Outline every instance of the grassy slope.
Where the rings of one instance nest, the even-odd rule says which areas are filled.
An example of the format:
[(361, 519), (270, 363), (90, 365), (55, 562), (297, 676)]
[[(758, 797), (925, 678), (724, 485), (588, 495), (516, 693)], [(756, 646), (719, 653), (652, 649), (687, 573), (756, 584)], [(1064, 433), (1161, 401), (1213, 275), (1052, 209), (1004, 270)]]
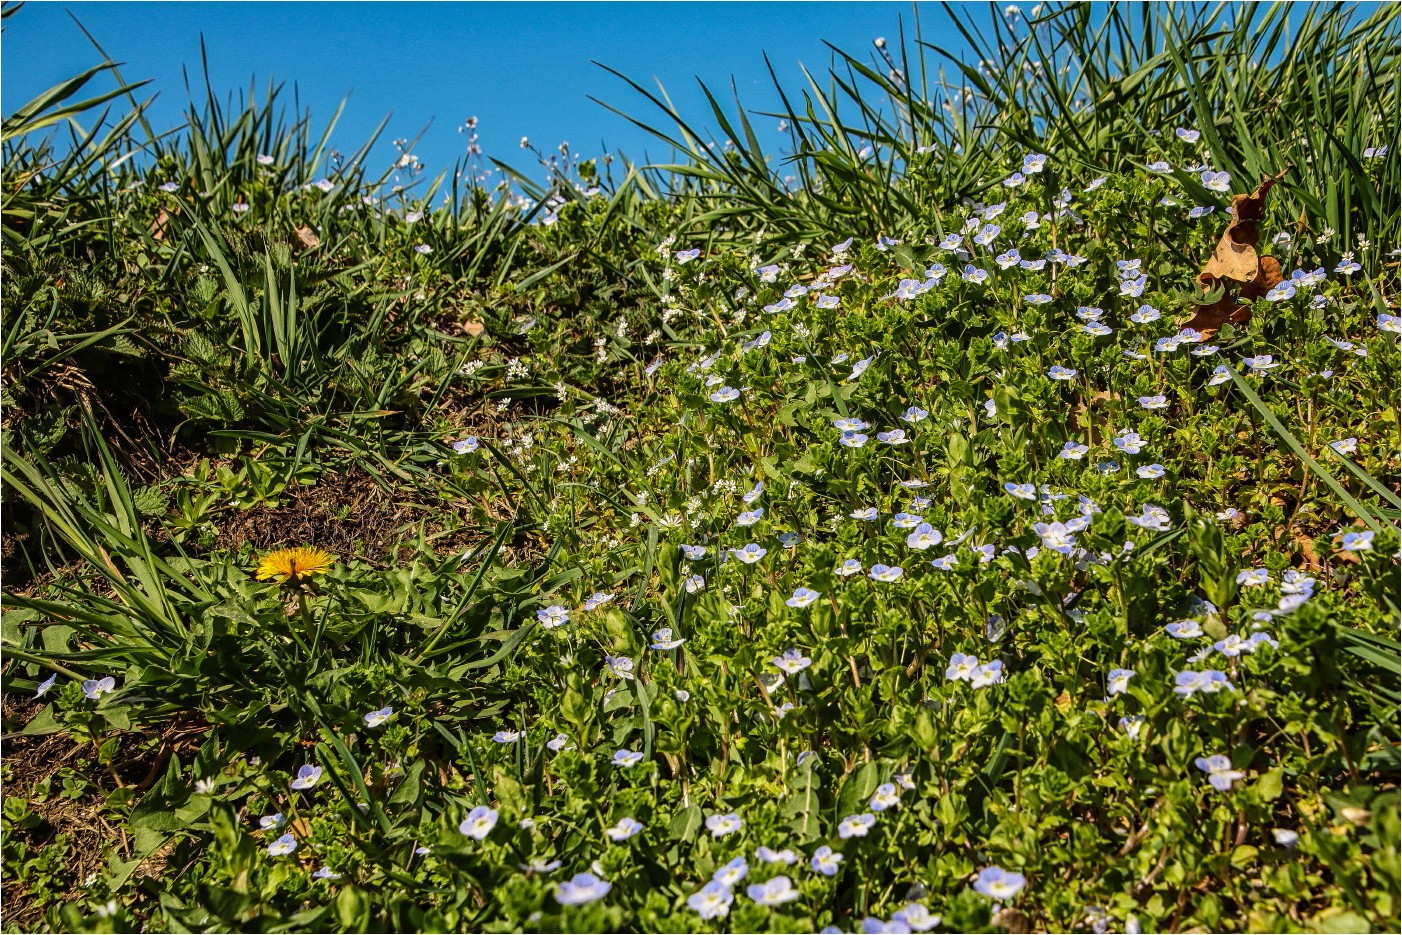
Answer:
[[(692, 159), (672, 175), (564, 164), (523, 202), (479, 185), (431, 183), (376, 203), (356, 156), (318, 188), (321, 143), (306, 124), (279, 125), (275, 96), (235, 113), (210, 103), (144, 167), (104, 180), (101, 156), (140, 146), (140, 113), (58, 166), (34, 141), (48, 108), (6, 120), (6, 732), (6, 901), (19, 927), (245, 929), (810, 930), (854, 927), (918, 899), (955, 931), (1141, 924), (1145, 930), (1349, 930), (1396, 924), (1396, 548), (1396, 432), (1397, 338), (1379, 326), (1395, 303), (1397, 164), (1362, 152), (1396, 137), (1395, 21), (1315, 13), (1293, 31), (1265, 22), (1086, 20), (1074, 9), (983, 50), (1000, 68), (964, 73), (971, 99), (916, 85), (918, 44), (893, 56), (899, 80), (854, 60), (789, 113), (800, 152), (794, 184), (767, 167), (737, 116), (721, 127), (739, 150), (715, 157), (679, 128)], [(1191, 313), (1192, 279), (1219, 237), (1227, 195), (1142, 167), (1156, 159), (1229, 169), (1235, 191), (1294, 161), (1268, 208), (1261, 245), (1291, 269), (1326, 275), (1201, 344), (1155, 349)], [(253, 581), (258, 554), (300, 543), (330, 548), (341, 561), (302, 588)], [(725, 918), (705, 923), (686, 899), (734, 857), (751, 864)], [(1023, 874), (1027, 886), (1003, 908), (971, 886), (990, 865)], [(590, 905), (561, 906), (556, 885), (592, 868), (612, 889)], [(1035, 525), (1086, 513), (1072, 555), (1057, 554)], [(1220, 669), (1233, 690), (1175, 694), (1179, 671)], [(745, 892), (783, 872), (798, 897), (771, 910)], [(1002, 662), (973, 683), (946, 674), (956, 652)], [(873, 155), (822, 114), (857, 105)], [(1194, 760), (1219, 753), (1243, 776), (1216, 790)], [(1058, 251), (1085, 259), (1027, 269), (994, 261), (1014, 245), (1026, 259)], [(1259, 630), (1280, 645), (1227, 655), (1211, 644)], [(473, 807), (494, 809), (498, 821), (480, 842), (458, 828)], [(1051, 157), (1019, 187), (1001, 184), (1032, 150)], [(1307, 53), (1351, 80), (1299, 82)], [(943, 541), (921, 549), (900, 513), (919, 515)], [(1129, 296), (1115, 262), (1137, 259), (1148, 280)], [(60, 909), (58, 879), (77, 868), (85, 887)], [(834, 876), (809, 867), (820, 846), (844, 854)], [(1342, 533), (1376, 529), (1371, 550), (1344, 550)], [(105, 674), (118, 691), (87, 700), (80, 682)], [(917, 298), (894, 297), (900, 279), (938, 279)], [(1094, 306), (1112, 333), (1088, 334), (1077, 309)], [(759, 845), (798, 854), (789, 868), (760, 862)], [(287, 786), (307, 763), (326, 771), (308, 791)], [(843, 818), (871, 811), (870, 833), (844, 837)], [(966, 281), (951, 234), (989, 280)], [(621, 843), (603, 833), (628, 816), (644, 829)], [(1164, 625), (1191, 618), (1205, 635), (1177, 640)], [(1177, 122), (1204, 129), (1197, 145), (1170, 135)], [(289, 857), (266, 852), (282, 832), (299, 843)], [(751, 542), (766, 550), (753, 564), (727, 557)], [(744, 828), (721, 835), (711, 819), (733, 812)], [(1147, 504), (1166, 509), (1164, 523), (1134, 524)], [(1132, 428), (1144, 445), (1130, 454), (1114, 438)], [(27, 698), (51, 672), (59, 681), (37, 704)], [(1254, 373), (1240, 362), (1265, 353), (1277, 366)], [(394, 717), (371, 729), (364, 714), (389, 705)], [(860, 445), (833, 423), (865, 421)], [(876, 563), (903, 569), (896, 581), (870, 577)], [(1357, 438), (1347, 462), (1327, 444)], [(1349, 248), (1363, 269), (1334, 271)]]

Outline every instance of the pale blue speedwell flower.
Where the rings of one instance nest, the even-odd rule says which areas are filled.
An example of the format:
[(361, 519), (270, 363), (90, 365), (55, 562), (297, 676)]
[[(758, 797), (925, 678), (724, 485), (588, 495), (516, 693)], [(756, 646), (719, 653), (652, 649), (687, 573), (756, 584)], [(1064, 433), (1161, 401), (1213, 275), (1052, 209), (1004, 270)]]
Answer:
[(295, 838), (290, 832), (283, 835), (267, 846), (267, 853), (271, 856), (284, 856), (292, 853), (297, 849), (298, 845)]
[(598, 878), (592, 873), (585, 872), (576, 875), (569, 880), (558, 885), (555, 891), (555, 899), (562, 905), (581, 905), (601, 899), (611, 890), (611, 884)]
[(640, 752), (623, 749), (615, 752), (612, 758), (612, 764), (623, 768), (628, 768), (640, 763), (643, 759), (643, 754)]
[(758, 904), (766, 906), (775, 906), (795, 900), (801, 895), (798, 890), (793, 887), (790, 878), (784, 875), (779, 875), (762, 884), (753, 884), (747, 887), (746, 891), (750, 898)]
[(838, 871), (839, 865), (843, 859), (843, 853), (834, 851), (830, 846), (822, 845), (813, 853), (810, 864), (814, 871), (826, 876), (834, 876)]
[(299, 768), (297, 775), (290, 783), (290, 788), (297, 790), (302, 790), (310, 788), (316, 785), (323, 775), (323, 768), (319, 766), (304, 765)]
[(643, 824), (632, 817), (623, 817), (614, 826), (605, 830), (606, 837), (615, 842), (621, 842), (629, 839), (644, 829)]
[(537, 619), (544, 628), (551, 629), (569, 622), (570, 618), (567, 610), (562, 605), (552, 605), (536, 612)]
[(1216, 754), (1208, 757), (1197, 757), (1194, 764), (1207, 775), (1212, 786), (1220, 791), (1229, 791), (1234, 781), (1245, 777), (1245, 773), (1232, 769), (1231, 760), (1227, 756), (1220, 754)]
[(719, 838), (740, 830), (743, 826), (743, 821), (738, 814), (733, 813), (727, 814), (715, 814), (708, 816), (705, 823), (707, 828), (712, 834), (714, 838)]
[(871, 813), (863, 813), (846, 816), (838, 825), (838, 836), (843, 839), (848, 839), (854, 836), (866, 836), (877, 820), (875, 815)]
[(1000, 901), (1010, 900), (1018, 894), (1026, 884), (1026, 879), (1022, 874), (1005, 870), (995, 865), (986, 868), (979, 873), (973, 888), (981, 894)]
[(484, 840), (497, 824), (499, 816), (498, 811), (487, 806), (480, 805), (473, 808), (459, 826), (459, 831), (466, 836), (479, 841)]

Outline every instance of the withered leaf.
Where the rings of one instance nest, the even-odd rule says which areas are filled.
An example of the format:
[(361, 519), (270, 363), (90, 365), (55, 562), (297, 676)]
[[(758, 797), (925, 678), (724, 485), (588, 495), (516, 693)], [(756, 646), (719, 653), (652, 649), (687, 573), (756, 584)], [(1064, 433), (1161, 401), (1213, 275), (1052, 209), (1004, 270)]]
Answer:
[(476, 337), (484, 333), (485, 327), (482, 322), (474, 320), (469, 320), (461, 323), (460, 326), (465, 333), (472, 337)]
[(298, 228), (296, 231), (297, 238), (304, 248), (311, 249), (320, 245), (321, 241), (315, 232), (310, 227), (304, 226)]
[[(1206, 294), (1221, 288), (1223, 293), (1216, 301), (1195, 307), (1194, 315), (1183, 325), (1209, 337), (1219, 330), (1224, 322), (1243, 323), (1250, 318), (1250, 302), (1263, 296), (1283, 278), (1278, 261), (1270, 257), (1260, 257), (1256, 251), (1259, 235), (1259, 223), (1264, 215), (1265, 198), (1271, 187), (1289, 171), (1288, 167), (1275, 176), (1265, 178), (1253, 193), (1233, 195), (1231, 207), (1231, 220), (1224, 231), (1214, 252), (1196, 280)], [(1240, 297), (1234, 297), (1229, 286), (1231, 282), (1242, 284)]]
[(157, 215), (149, 229), (154, 240), (158, 241), (162, 241), (166, 238), (168, 225), (170, 216), (164, 208), (160, 208)]

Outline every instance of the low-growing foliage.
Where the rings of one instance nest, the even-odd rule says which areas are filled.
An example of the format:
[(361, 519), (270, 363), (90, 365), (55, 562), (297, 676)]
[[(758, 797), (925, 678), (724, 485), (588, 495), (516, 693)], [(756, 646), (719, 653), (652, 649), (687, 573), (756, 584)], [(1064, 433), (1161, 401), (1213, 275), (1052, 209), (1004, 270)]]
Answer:
[[(306, 117), (283, 118), (277, 87), (236, 107), (208, 94), (176, 133), (152, 131), (129, 84), (92, 99), (78, 93), (108, 62), (15, 112), (4, 126), (5, 445), (5, 900), (17, 928), (77, 931), (1372, 931), (1398, 926), (1398, 318), (1397, 15), (1327, 8), (1300, 12), (1065, 5), (966, 38), (985, 62), (967, 66), (919, 37), (840, 64), (784, 106), (795, 146), (786, 181), (756, 140), (749, 112), (711, 111), (731, 149), (670, 107), (680, 161), (660, 169), (539, 154), (547, 181), (471, 154), (449, 175), (425, 180), (408, 146), (384, 178), (367, 181), (368, 149), (338, 158)], [(1227, 225), (1229, 203), (1289, 166), (1260, 219), (1255, 248), (1282, 276), (1212, 335), (1184, 327), (1214, 297), (1197, 280)], [(108, 128), (91, 110), (122, 98), (133, 108)], [(35, 135), (67, 121), (77, 135), (66, 150)], [(939, 55), (959, 77), (935, 80), (924, 55)]]

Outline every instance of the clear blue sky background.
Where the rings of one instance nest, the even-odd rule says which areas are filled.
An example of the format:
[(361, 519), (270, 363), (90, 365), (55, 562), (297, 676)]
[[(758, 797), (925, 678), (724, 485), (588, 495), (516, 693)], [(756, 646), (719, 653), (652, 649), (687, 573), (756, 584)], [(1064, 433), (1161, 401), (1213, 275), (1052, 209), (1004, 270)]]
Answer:
[[(694, 79), (725, 90), (733, 76), (746, 108), (768, 110), (778, 106), (762, 57), (767, 51), (787, 89), (801, 88), (800, 61), (821, 75), (832, 57), (823, 40), (864, 57), (873, 55), (872, 39), (884, 35), (894, 44), (902, 23), (912, 33), (913, 6), (896, 2), (688, 3), (478, 3), (366, 2), (362, 3), (30, 2), (7, 21), (0, 40), (3, 111), (8, 114), (35, 95), (101, 60), (68, 14), (76, 15), (123, 69), (126, 79), (154, 79), (144, 92), (161, 94), (150, 114), (158, 130), (178, 125), (186, 100), (182, 64), (199, 92), (201, 34), (207, 44), (212, 84), (220, 92), (246, 89), (255, 77), (264, 89), (269, 76), (295, 86), (319, 129), (345, 97), (350, 101), (333, 139), (344, 150), (354, 150), (386, 114), (393, 113), (371, 171), (394, 158), (390, 139), (414, 136), (433, 121), (414, 151), (434, 175), (462, 155), (467, 136), (456, 131), (470, 115), (479, 117), (480, 144), (487, 153), (525, 169), (531, 162), (518, 147), (522, 135), (548, 150), (564, 140), (586, 158), (607, 149), (666, 162), (666, 147), (588, 98), (590, 94), (652, 123), (652, 106), (590, 60), (601, 61), (647, 86), (659, 79), (683, 113), (709, 125), (709, 111)], [(961, 45), (936, 6), (924, 4), (920, 13), (926, 39), (944, 45)], [(760, 138), (777, 152), (788, 142), (771, 118), (759, 118)], [(986, 22), (989, 8), (980, 2), (966, 10)]]

